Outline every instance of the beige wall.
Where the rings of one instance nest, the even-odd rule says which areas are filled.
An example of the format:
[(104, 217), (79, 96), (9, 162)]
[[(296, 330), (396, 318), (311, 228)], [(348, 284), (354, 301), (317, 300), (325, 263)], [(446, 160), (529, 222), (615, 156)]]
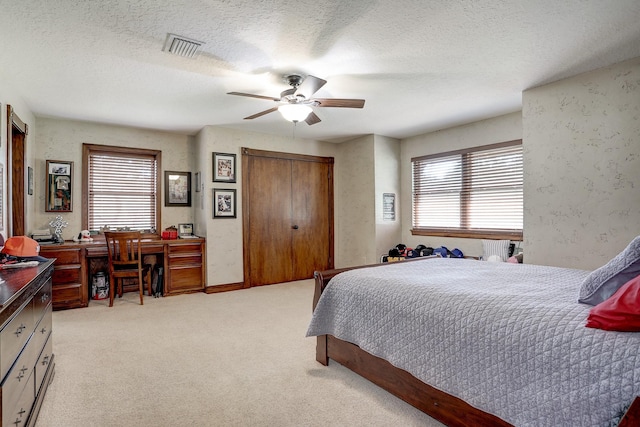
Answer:
[[(192, 171), (192, 150), (191, 137), (172, 133), (157, 131), (76, 121), (44, 118), (38, 118), (36, 125), (38, 137), (35, 142), (36, 149), (33, 157), (34, 179), (34, 203), (33, 216), (27, 227), (28, 234), (35, 229), (49, 229), (49, 221), (60, 215), (69, 225), (63, 232), (63, 237), (69, 241), (81, 230), (82, 192), (82, 144), (86, 143), (162, 150), (162, 168), (161, 175), (164, 176), (164, 170), (181, 171)], [(45, 212), (45, 184), (46, 160), (73, 161), (73, 212), (67, 213)], [(164, 207), (164, 187), (159, 190), (162, 198), (162, 229), (175, 224), (193, 222), (192, 208), (183, 207)]]
[(340, 246), (336, 248), (336, 267), (341, 268), (356, 265), (369, 264), (375, 257), (375, 221), (374, 212), (375, 208), (374, 149), (374, 135), (369, 135), (345, 142), (337, 145), (340, 161), (337, 166), (336, 176), (340, 178), (341, 185), (336, 193), (337, 212), (336, 227), (336, 235), (340, 236)]
[(636, 236), (640, 234), (640, 57), (636, 59), (523, 92), (523, 121), (525, 214), (524, 233), (527, 262), (587, 269), (594, 269), (604, 264), (621, 250)]
[[(375, 259), (369, 261), (378, 262), (382, 254), (388, 253), (389, 249), (400, 243), (402, 234), (401, 221), (402, 207), (400, 203), (400, 141), (396, 139), (375, 135), (375, 171), (374, 175), (375, 181), (375, 249)], [(395, 209), (395, 220), (385, 220), (383, 213), (383, 193), (394, 193), (396, 198)]]
[(426, 155), (514, 140), (522, 138), (522, 120), (520, 112), (518, 112), (470, 124), (414, 137), (403, 140), (401, 144), (401, 200), (402, 208), (402, 242), (412, 247), (422, 244), (433, 247), (445, 246), (450, 249), (459, 248), (466, 255), (478, 256), (482, 254), (482, 248), (481, 241), (477, 239), (468, 239), (422, 236), (412, 236), (410, 231), (412, 226), (412, 202), (411, 198), (412, 188), (412, 181), (411, 158)]

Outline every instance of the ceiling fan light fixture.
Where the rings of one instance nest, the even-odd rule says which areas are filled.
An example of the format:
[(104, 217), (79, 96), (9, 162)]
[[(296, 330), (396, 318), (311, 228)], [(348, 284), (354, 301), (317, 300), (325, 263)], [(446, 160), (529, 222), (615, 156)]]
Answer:
[(299, 122), (304, 121), (307, 117), (312, 111), (312, 109), (310, 106), (301, 104), (286, 104), (278, 107), (278, 110), (282, 115), (285, 119), (291, 122)]

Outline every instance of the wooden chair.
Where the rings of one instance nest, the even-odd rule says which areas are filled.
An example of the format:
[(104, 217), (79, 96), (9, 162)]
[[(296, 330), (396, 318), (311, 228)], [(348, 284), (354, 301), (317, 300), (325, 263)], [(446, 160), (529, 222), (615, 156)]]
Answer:
[[(109, 275), (110, 279), (109, 284), (109, 307), (113, 306), (115, 288), (117, 287), (118, 295), (122, 298), (123, 290), (123, 279), (132, 278), (137, 278), (140, 297), (140, 304), (143, 305), (143, 300), (144, 284), (143, 277), (146, 277), (148, 266), (143, 265), (141, 253), (141, 233), (137, 231), (125, 232), (105, 232), (105, 238), (107, 243), (109, 267)], [(148, 294), (151, 295), (150, 282), (149, 284)]]

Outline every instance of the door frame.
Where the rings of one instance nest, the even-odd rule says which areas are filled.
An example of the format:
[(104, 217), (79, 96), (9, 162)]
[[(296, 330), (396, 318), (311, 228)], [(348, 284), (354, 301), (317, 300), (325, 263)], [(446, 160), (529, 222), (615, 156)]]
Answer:
[(21, 120), (15, 112), (11, 105), (7, 105), (7, 197), (8, 201), (7, 218), (8, 223), (6, 229), (7, 237), (26, 234), (26, 224), (25, 219), (27, 198), (25, 189), (26, 161), (26, 149), (28, 130), (28, 125)]
[[(289, 153), (253, 149), (241, 147), (242, 161), (242, 209), (243, 231), (243, 263), (244, 277), (243, 288), (249, 288), (251, 283), (250, 256), (249, 250), (250, 244), (249, 228), (250, 224), (249, 211), (250, 213), (250, 193), (249, 189), (251, 184), (248, 174), (249, 170), (249, 156), (301, 161), (327, 163), (334, 164), (334, 158), (318, 156)], [(333, 174), (330, 175), (330, 180), (328, 200), (329, 234), (328, 238), (330, 262), (330, 269), (334, 267), (334, 199)]]

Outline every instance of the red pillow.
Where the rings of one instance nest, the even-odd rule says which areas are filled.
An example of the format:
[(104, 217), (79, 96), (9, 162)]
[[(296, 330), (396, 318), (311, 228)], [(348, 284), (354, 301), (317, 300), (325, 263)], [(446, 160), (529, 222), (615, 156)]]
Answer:
[(590, 310), (586, 325), (588, 327), (614, 331), (633, 332), (640, 331), (640, 275), (629, 281), (620, 288), (608, 299), (598, 304)]

